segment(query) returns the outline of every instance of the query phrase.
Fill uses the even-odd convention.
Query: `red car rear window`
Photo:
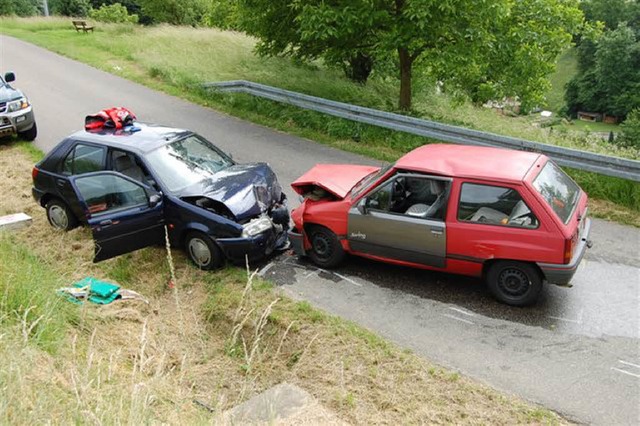
[[[565,225],[572,216],[578,201],[580,193],[580,187],[565,173],[558,166],[549,160],[539,174],[533,181],[533,186],[542,196],[542,197],[562,221]]]

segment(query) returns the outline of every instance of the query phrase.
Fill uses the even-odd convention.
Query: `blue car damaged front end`
[[[274,173],[268,165],[263,163],[234,165],[219,172],[211,179],[207,179],[182,191],[178,199],[190,205],[190,211],[201,217],[187,227],[205,226],[201,230],[212,237],[227,259],[235,263],[243,263],[245,259],[256,260],[269,255],[275,251],[288,248],[288,238],[287,234],[290,220],[286,197]]]
[[[289,228],[289,217],[285,199],[283,203],[271,210],[268,214],[264,214],[257,218],[255,218],[243,225],[242,233],[239,237],[231,238],[218,238],[216,240],[227,258],[234,262],[243,262],[247,257],[250,261],[259,259],[269,255],[275,251],[288,248],[288,239],[287,232]]]

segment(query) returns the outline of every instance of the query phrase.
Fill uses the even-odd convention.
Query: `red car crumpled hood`
[[[379,167],[371,166],[340,164],[318,164],[311,169],[291,184],[292,188],[298,193],[302,195],[309,186],[317,186],[323,189],[339,198],[344,198],[351,189],[362,179],[369,174],[380,169]]]

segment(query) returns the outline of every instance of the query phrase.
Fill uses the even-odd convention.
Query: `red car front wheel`
[[[336,235],[330,230],[321,226],[316,225],[309,227],[307,235],[311,246],[308,254],[312,261],[317,265],[324,268],[331,268],[336,266],[343,260],[345,253]]]

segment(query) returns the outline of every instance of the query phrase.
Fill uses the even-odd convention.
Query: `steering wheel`
[[[405,207],[406,198],[406,190],[405,183],[399,179],[398,179],[393,182],[392,186],[391,197],[390,210],[394,212],[399,212],[403,211]]]

